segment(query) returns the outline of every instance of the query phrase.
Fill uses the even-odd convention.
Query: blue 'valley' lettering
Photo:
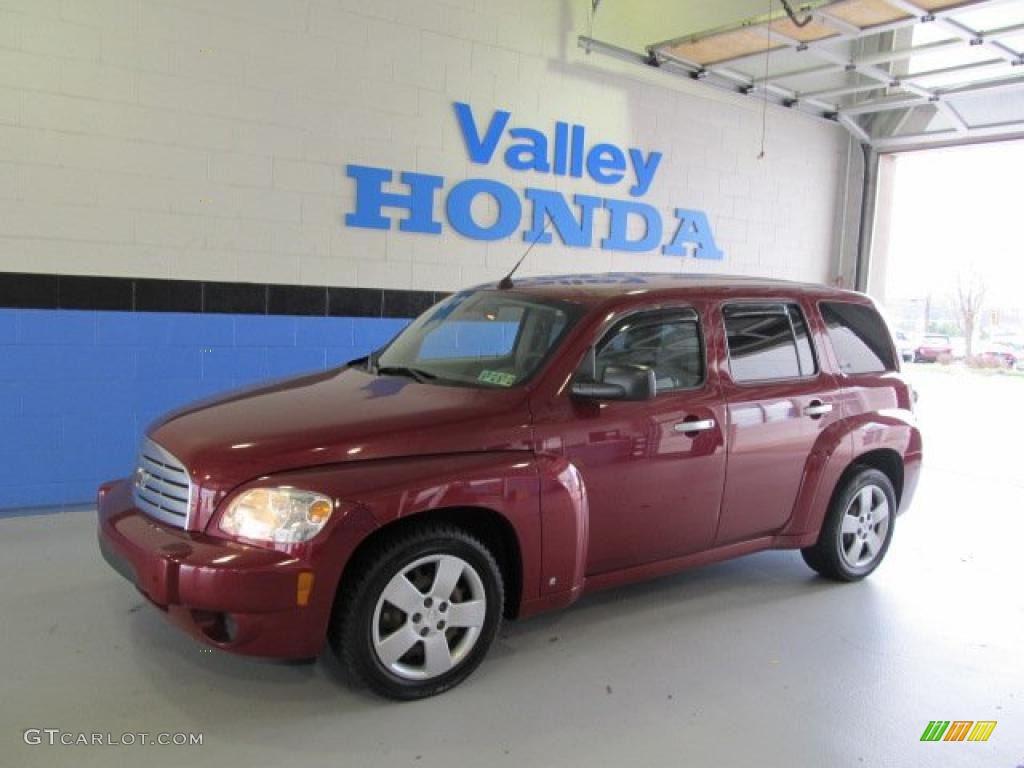
[[[559,121],[555,125],[554,138],[550,157],[548,137],[541,131],[529,128],[510,128],[508,136],[515,141],[504,152],[505,165],[515,170],[529,170],[561,176],[582,177],[584,165],[588,175],[600,184],[613,184],[623,180],[627,169],[626,154],[616,145],[605,143],[594,144],[587,152],[585,144],[586,128],[581,125],[572,125]],[[479,130],[472,109],[468,104],[456,102],[454,106],[459,126],[472,162],[485,165],[490,163],[512,114],[501,110],[494,112],[483,134]],[[630,196],[642,196],[648,191],[662,157],[662,153],[652,151],[645,156],[642,150],[631,147],[628,151],[629,165],[635,182],[629,189]]]
[[[466,179],[450,187],[443,207],[450,226],[463,237],[487,242],[507,238],[523,226],[524,200],[530,206],[528,227],[522,231],[523,241],[549,244],[555,232],[566,247],[592,248],[597,210],[608,212],[600,217],[606,228],[599,244],[601,249],[631,252],[648,252],[659,248],[663,254],[708,259],[722,259],[704,211],[676,208],[674,234],[665,242],[665,228],[660,211],[646,202],[573,194],[570,201],[559,191],[528,186],[521,194],[507,184],[487,179]],[[455,102],[455,116],[471,163],[489,165],[498,153],[503,137],[507,137],[501,158],[513,170],[582,178],[585,172],[598,184],[613,185],[627,180],[629,196],[645,196],[652,184],[663,154],[599,142],[587,147],[585,126],[557,121],[551,138],[542,131],[526,127],[509,127],[511,113],[496,109],[485,124],[478,120],[469,104]],[[407,191],[386,191],[384,186],[393,184],[393,170],[348,164],[346,174],[356,181],[355,210],[345,215],[346,226],[385,230],[392,227],[392,219],[384,214],[385,208],[405,211],[397,226],[402,231],[438,235],[444,230],[435,212],[437,193],[445,187],[445,177],[405,171],[398,178]],[[480,223],[473,217],[473,203],[480,195],[492,199],[497,214],[491,222]]]

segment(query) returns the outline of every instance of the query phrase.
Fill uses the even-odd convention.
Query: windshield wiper
[[[404,376],[412,379],[420,383],[424,383],[428,381],[437,379],[437,375],[421,369],[407,366],[382,366],[378,365],[375,370],[377,375],[381,375]]]

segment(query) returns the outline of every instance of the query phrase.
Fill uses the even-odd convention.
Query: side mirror
[[[625,400],[626,390],[621,385],[585,380],[574,380],[571,386],[572,396],[581,399],[606,400]]]
[[[652,400],[656,395],[656,379],[653,369],[636,366],[610,366],[604,372],[603,381],[598,382],[584,378],[573,381],[571,388],[572,396],[582,399],[638,401]]]

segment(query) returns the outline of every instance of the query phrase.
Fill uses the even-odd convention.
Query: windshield
[[[518,296],[500,291],[471,291],[453,295],[424,313],[402,332],[374,361],[371,356],[370,369],[383,375],[404,375],[422,382],[491,388],[507,388],[523,383],[535,373],[578,317],[581,310],[572,304]]]

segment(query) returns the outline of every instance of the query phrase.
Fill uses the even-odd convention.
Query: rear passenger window
[[[735,382],[747,382],[805,377],[815,375],[817,368],[805,320],[798,306],[794,304],[745,304],[725,306],[724,313],[731,375]]]
[[[893,346],[887,327],[875,309],[866,305],[838,302],[821,302],[820,309],[842,372],[848,374],[873,373],[896,369]]]

